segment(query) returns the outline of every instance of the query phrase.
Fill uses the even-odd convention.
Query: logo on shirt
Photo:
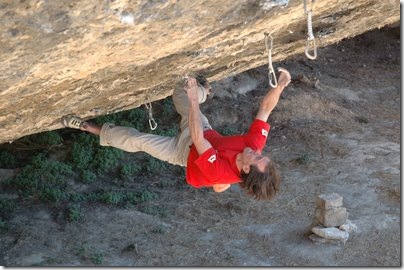
[[[216,161],[216,155],[215,154],[211,156],[208,160],[210,163],[214,163],[212,162]]]
[[[262,135],[266,137],[268,136],[268,132],[264,129],[262,129]]]

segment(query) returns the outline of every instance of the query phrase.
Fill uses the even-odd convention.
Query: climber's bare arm
[[[290,83],[291,79],[290,73],[285,69],[283,68],[279,68],[280,74],[278,80],[278,85],[276,88],[272,88],[266,95],[262,101],[258,112],[256,116],[256,118],[265,122],[267,121],[269,116],[272,111],[276,106],[283,91],[288,85]]]
[[[188,84],[184,88],[187,93],[190,104],[189,121],[190,134],[192,141],[195,146],[198,153],[200,155],[213,146],[204,137],[202,124],[200,116],[200,112],[198,96],[197,91],[198,87],[197,82],[195,78],[189,77],[188,80]]]

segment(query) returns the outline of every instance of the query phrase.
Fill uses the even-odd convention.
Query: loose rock
[[[332,193],[330,194],[325,194],[319,195],[316,199],[316,205],[318,208],[327,209],[342,207],[343,203],[343,197],[336,193]]]
[[[321,237],[315,234],[311,234],[309,237],[311,241],[312,240],[314,242],[326,244],[328,243],[335,244],[342,243],[342,241],[341,240],[337,240],[327,239]]]
[[[351,233],[357,230],[357,226],[354,224],[349,220],[346,220],[348,221],[340,226],[339,225],[339,229],[345,231],[349,233]]]
[[[342,207],[338,207],[340,208],[334,208],[326,210],[320,209],[316,209],[315,216],[319,221],[321,224],[327,227],[334,227],[339,226],[345,223],[348,217],[348,214],[346,208]]]
[[[327,239],[336,240],[341,240],[346,241],[349,237],[349,233],[345,231],[339,230],[339,229],[334,227],[324,228],[317,226],[312,228],[312,232],[323,238]]]

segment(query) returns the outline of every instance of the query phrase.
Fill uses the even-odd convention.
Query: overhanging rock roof
[[[61,128],[60,119],[63,115],[74,113],[85,118],[137,107],[149,101],[158,100],[170,95],[175,86],[188,71],[203,71],[211,81],[218,80],[267,63],[265,51],[264,32],[271,32],[274,38],[273,61],[279,61],[293,55],[303,53],[307,36],[307,24],[302,1],[236,0],[231,1],[215,0],[194,1],[188,0],[138,1],[118,0],[92,1],[88,0],[74,1],[49,1],[43,0],[19,1],[7,0],[0,3],[0,143],[11,141],[26,135]],[[321,0],[313,3],[313,30],[319,47],[323,47],[370,30],[400,21],[400,4],[398,0]]]

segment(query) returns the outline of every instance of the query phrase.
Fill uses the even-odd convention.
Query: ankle
[[[81,130],[83,131],[87,131],[89,127],[89,123],[87,122],[83,122],[81,126],[80,127]]]
[[[101,127],[95,124],[94,124],[87,122],[83,122],[81,129],[83,131],[85,131],[96,135],[100,135],[101,129]]]

